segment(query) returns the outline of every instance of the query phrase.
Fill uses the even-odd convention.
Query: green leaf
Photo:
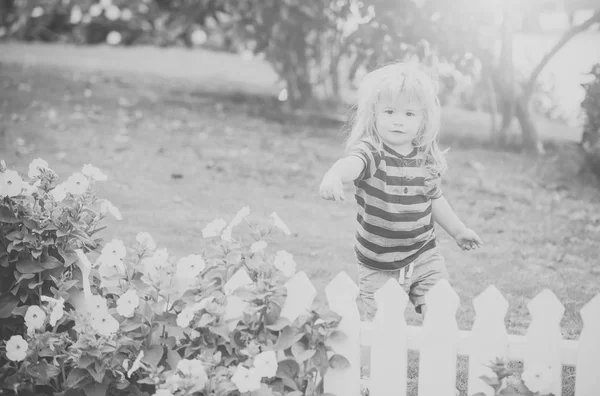
[[[278,362],[277,373],[276,371],[276,376],[283,379],[287,378],[293,380],[298,375],[300,368],[299,364],[293,359],[288,359]]]
[[[303,342],[300,341],[291,346],[291,350],[293,355],[298,363],[301,363],[308,359],[312,357],[316,351],[317,350],[311,349],[307,349]]]
[[[19,272],[24,273],[38,273],[44,271],[45,268],[39,263],[34,261],[30,259],[21,259],[21,260],[17,262],[16,267]]]
[[[339,354],[333,354],[329,360],[329,366],[334,369],[346,369],[350,367],[350,362],[343,356]]]
[[[80,368],[76,368],[71,370],[64,385],[65,388],[74,388],[78,387],[88,380],[89,376],[86,370]]]
[[[59,260],[52,256],[46,256],[41,260],[41,264],[44,269],[52,269],[60,267],[64,266],[63,265]]]
[[[219,326],[208,326],[208,329],[213,333],[221,336],[227,340],[228,338],[229,340],[229,330],[227,324],[224,323]]]
[[[256,390],[251,393],[251,396],[274,396],[274,394],[273,392],[267,384],[261,383],[260,386],[261,386],[260,389]]]
[[[95,384],[90,384],[84,387],[84,390],[87,396],[105,396],[107,392],[108,388],[108,383],[97,383]]]
[[[21,222],[21,220],[17,218],[11,210],[5,206],[0,206],[0,222],[12,224],[19,223]]]
[[[40,360],[35,364],[27,367],[27,372],[33,377],[44,383],[48,382],[50,379],[55,377],[61,373],[60,369],[54,366],[50,365],[44,360]]]
[[[275,322],[266,326],[267,329],[274,331],[279,331],[283,329],[285,327],[291,325],[291,322],[286,318],[282,317],[278,317],[275,321]]]
[[[152,368],[156,368],[161,360],[164,353],[164,348],[160,345],[153,345],[148,349],[144,349],[144,357],[142,358],[142,362],[146,363],[152,367]]]
[[[484,375],[483,375],[479,377],[479,378],[488,385],[494,387],[498,386],[499,384],[498,378],[496,377],[492,377]]]
[[[167,361],[169,365],[172,370],[176,368],[179,361],[182,359],[178,352],[174,350],[170,349],[168,350],[167,351]]]
[[[299,329],[289,326],[285,328],[280,334],[274,347],[275,350],[284,350],[290,347],[304,337],[305,333]]]
[[[125,320],[120,327],[123,332],[127,332],[128,333],[133,331],[137,329],[143,325],[142,319],[138,319],[135,318],[131,319]]]
[[[18,306],[19,302],[19,298],[10,294],[6,294],[1,296],[0,297],[0,319],[4,319],[9,318],[12,314],[13,310]]]

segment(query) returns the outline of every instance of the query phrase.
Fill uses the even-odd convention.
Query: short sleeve
[[[438,199],[443,195],[441,174],[439,172],[437,175],[433,175],[430,177],[426,178],[425,182],[426,194],[428,198],[433,199]]]
[[[362,139],[354,146],[349,150],[348,155],[351,156],[356,156],[362,159],[365,164],[365,168],[356,180],[362,180],[367,179],[374,175],[378,167],[381,160],[381,154],[376,147],[375,143],[368,139]]]

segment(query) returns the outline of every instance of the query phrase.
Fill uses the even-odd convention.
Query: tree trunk
[[[536,124],[531,115],[529,98],[522,97],[517,100],[515,107],[515,113],[516,117],[519,122],[522,132],[523,146],[526,150],[534,152],[538,154],[543,154],[544,151],[543,146],[539,138],[539,133]]]

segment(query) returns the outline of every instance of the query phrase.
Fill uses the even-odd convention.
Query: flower
[[[20,176],[16,171],[8,170],[5,172],[0,174],[0,190],[1,194],[11,197],[19,195],[22,191],[24,182]]]
[[[28,177],[31,179],[35,178],[41,175],[41,170],[44,169],[48,169],[48,163],[44,160],[41,158],[36,158],[29,164]]]
[[[254,366],[257,370],[260,376],[269,378],[275,376],[277,371],[278,365],[277,359],[275,351],[266,351],[257,355],[254,359]]]
[[[25,323],[28,329],[32,329],[33,330],[42,328],[44,325],[46,317],[46,313],[37,305],[31,305],[27,310],[25,316]]]
[[[184,328],[189,326],[195,315],[195,307],[189,306],[191,307],[186,307],[179,313],[177,317],[176,322],[178,326]]]
[[[255,242],[251,245],[250,250],[252,253],[256,253],[261,252],[267,247],[267,243],[264,241],[260,240],[260,241]]]
[[[208,238],[218,236],[221,232],[227,225],[227,223],[221,218],[219,218],[214,220],[205,226],[202,231],[203,238]]]
[[[222,240],[227,242],[231,241],[232,237],[231,238],[232,232],[232,228],[231,226],[227,226],[221,235]]]
[[[94,181],[106,181],[107,177],[99,168],[95,167],[90,164],[87,164],[82,167],[82,169],[81,173],[88,177],[90,179]]]
[[[231,379],[241,393],[250,392],[260,389],[261,376],[255,368],[249,369],[241,365],[239,365]]]
[[[136,240],[137,242],[143,250],[154,251],[157,247],[151,235],[147,232],[141,232],[136,235]]]
[[[124,317],[129,317],[127,318],[133,317],[135,309],[139,306],[139,298],[136,291],[132,289],[130,289],[120,297],[117,301],[117,307],[116,309],[118,314]]]
[[[98,295],[92,295],[85,301],[87,310],[90,314],[94,316],[98,316],[108,312],[107,302],[102,296]]]
[[[99,5],[95,3],[96,4],[92,4],[89,9],[89,14],[93,17],[99,16],[102,12],[102,7]]]
[[[112,21],[119,19],[121,13],[120,9],[116,6],[114,5],[110,5],[105,11],[106,18]]]
[[[25,359],[27,355],[28,344],[21,335],[13,335],[6,343],[6,356],[9,360],[14,361],[21,361]]]
[[[117,258],[122,260],[126,255],[126,249],[125,245],[122,240],[114,239],[107,243],[104,247],[101,252],[101,257],[107,255],[111,255]]]
[[[291,233],[288,227],[287,226],[277,214],[277,213],[273,212],[270,216],[270,221],[273,226],[280,229],[280,230],[284,232],[285,235],[291,235]]]
[[[157,249],[152,256],[144,258],[142,262],[144,274],[142,278],[145,282],[149,282],[156,285],[163,283],[167,280],[165,276],[166,272],[169,268],[170,264],[168,261],[168,256],[167,249]]]
[[[291,277],[295,273],[296,269],[296,264],[293,257],[294,256],[286,251],[282,250],[277,252],[274,261],[274,266],[280,271],[287,277]]]
[[[54,327],[59,320],[63,317],[64,313],[64,299],[62,298],[57,299],[59,300],[54,300],[55,302],[52,308],[49,321],[50,325]]]
[[[132,19],[133,18],[133,14],[131,10],[127,8],[125,8],[121,10],[121,20],[126,21],[128,21]]]
[[[533,365],[529,367],[523,372],[522,377],[523,383],[531,392],[538,392],[541,396],[550,394],[553,390],[554,380],[551,365],[537,364],[539,365]]]
[[[66,188],[67,192],[68,192],[74,195],[81,195],[86,191],[89,186],[89,181],[86,176],[81,173],[76,172],[67,179],[65,183]]]
[[[107,44],[112,45],[117,45],[121,42],[122,38],[122,36],[119,32],[115,31],[112,31],[107,35],[106,40]]]
[[[50,195],[52,196],[55,201],[59,202],[63,201],[66,197],[67,191],[67,187],[65,183],[61,183],[57,185],[56,185],[54,189],[50,191]]]
[[[206,264],[204,260],[201,255],[196,255],[192,254],[182,258],[177,262],[176,277],[195,278],[206,268]]]
[[[115,333],[119,328],[119,322],[114,318],[107,312],[103,314],[91,315],[91,323],[93,328],[101,335],[105,336],[109,336]]]
[[[177,364],[177,368],[185,377],[193,379],[201,383],[195,384],[201,387],[204,386],[201,382],[205,382],[208,380],[206,372],[203,364],[201,360],[195,359],[191,360],[187,359],[181,359]]]
[[[23,195],[27,196],[31,196],[35,191],[36,193],[38,189],[41,184],[41,182],[38,178],[38,180],[32,184],[27,183],[23,182]]]
[[[226,321],[235,320],[240,319],[243,315],[248,305],[248,303],[240,298],[239,296],[233,295],[228,296],[225,308],[225,312],[223,318]]]
[[[229,224],[229,227],[233,228],[241,223],[243,219],[244,219],[249,215],[250,211],[249,207],[245,206],[239,210]]]
[[[173,396],[172,392],[167,389],[157,389],[154,395],[155,396]]]
[[[127,377],[130,378],[133,373],[142,366],[141,364],[141,360],[142,360],[144,356],[144,352],[142,351],[140,351],[137,357],[134,361],[132,365],[129,369],[127,373]]]
[[[101,203],[101,206],[100,211],[102,215],[104,215],[108,212],[109,213],[117,220],[122,220],[122,216],[118,208],[117,208],[109,201],[105,199],[103,199]]]

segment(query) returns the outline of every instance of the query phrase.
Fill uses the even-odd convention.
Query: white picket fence
[[[549,370],[552,390],[555,396],[562,396],[562,365],[576,366],[575,396],[600,396],[600,293],[581,309],[584,326],[578,341],[563,340],[560,325],[565,308],[550,290],[546,289],[529,302],[528,306],[532,320],[525,336],[507,334],[504,321],[509,304],[494,286],[490,286],[473,300],[476,316],[472,330],[459,330],[455,316],[460,300],[447,281],[440,281],[426,296],[428,312],[422,327],[407,326],[404,315],[408,297],[397,281],[390,280],[375,295],[378,311],[373,323],[361,323],[356,300],[359,288],[345,272],[341,272],[324,288],[330,309],[342,316],[339,328],[349,337],[332,341],[331,346],[350,361],[350,368],[330,369],[324,379],[324,390],[340,396],[360,396],[360,356],[361,344],[371,346],[371,367],[370,396],[407,396],[407,350],[415,350],[420,352],[418,390],[419,396],[456,396],[456,369],[457,355],[469,355],[468,396],[481,392],[493,396],[493,390],[478,377],[493,374],[487,366],[498,357],[523,362],[524,370]],[[292,321],[311,306],[318,292],[304,272],[299,272],[286,283],[288,294],[281,315]]]

